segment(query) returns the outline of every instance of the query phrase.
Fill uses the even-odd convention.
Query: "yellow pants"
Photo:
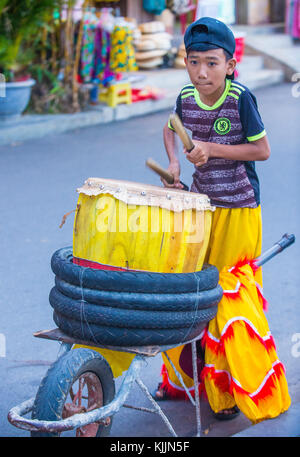
[[[220,272],[220,283],[225,293],[218,307],[217,315],[209,324],[203,339],[205,347],[205,363],[202,376],[210,405],[215,412],[237,405],[244,414],[254,423],[276,416],[288,409],[290,402],[283,365],[277,358],[274,341],[270,332],[263,308],[265,302],[262,295],[262,276],[261,269],[256,269],[247,263],[261,254],[261,212],[260,207],[255,209],[248,208],[236,209],[217,208],[213,216],[211,237],[205,261],[216,266]],[[193,381],[191,373],[191,356],[186,345],[168,351],[168,355],[181,375],[186,385],[193,395]],[[186,396],[184,391],[166,357],[163,355],[164,364],[162,368],[163,386],[173,398]]]

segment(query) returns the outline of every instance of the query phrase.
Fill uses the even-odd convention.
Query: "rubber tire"
[[[73,264],[72,247],[66,247],[58,250],[52,255],[51,262],[52,271],[61,279],[68,282],[85,288],[111,291],[128,292],[169,294],[198,292],[204,290],[212,289],[217,286],[219,278],[219,273],[216,267],[209,265],[204,265],[202,270],[194,273],[162,273],[138,271],[116,271],[92,269]]]
[[[32,419],[52,421],[61,419],[62,415],[63,407],[71,387],[78,377],[87,371],[92,371],[97,375],[101,383],[103,392],[103,406],[108,404],[114,399],[115,393],[115,385],[111,369],[109,365],[101,354],[90,349],[82,348],[71,350],[66,354],[60,357],[49,369],[39,387],[34,403],[32,413]],[[108,427],[99,426],[97,436],[102,437],[109,435],[113,417]],[[38,437],[52,437],[59,436],[59,433],[31,432],[31,436]]]
[[[99,305],[131,310],[164,311],[192,311],[196,309],[203,309],[213,305],[222,298],[222,287],[219,285],[212,289],[197,292],[176,294],[147,294],[132,292],[120,292],[100,290],[85,288],[71,284],[55,276],[55,282],[56,288],[64,295],[75,300],[82,300]]]
[[[54,311],[53,316],[54,322],[63,332],[77,340],[85,341],[89,345],[97,344],[113,346],[138,346],[183,344],[188,341],[198,336],[205,327],[208,321],[215,317],[217,311],[217,307],[209,309],[210,315],[208,319],[195,325],[183,328],[159,329],[145,329],[133,328],[129,329],[125,328],[111,327],[98,325],[82,321],[75,320]]]
[[[131,310],[99,305],[82,300],[75,300],[62,294],[56,287],[53,287],[49,296],[49,301],[54,310],[67,317],[78,321],[105,326],[146,329],[154,329],[179,328],[188,327],[203,321],[208,322],[210,319],[212,307],[217,305],[222,295],[222,289],[220,288],[218,299],[211,303],[209,308],[202,309],[198,309],[196,301],[194,304],[194,310],[186,312],[164,311]]]

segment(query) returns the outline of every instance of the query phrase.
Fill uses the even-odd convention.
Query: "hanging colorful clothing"
[[[300,38],[300,0],[287,0],[286,3],[286,33],[290,35],[293,39],[299,40]]]
[[[83,32],[82,43],[82,47],[80,67],[80,72],[83,82],[89,82],[92,80],[94,73],[94,55],[95,47],[96,25],[95,16],[91,13],[86,13],[84,17]]]
[[[116,26],[113,31],[111,38],[110,67],[111,71],[118,72],[126,72],[137,71],[138,68],[136,62],[135,57],[135,53],[133,45],[133,36],[132,31],[129,27],[123,26]]]
[[[105,86],[114,78],[114,73],[110,69],[110,60],[111,38],[111,34],[100,26],[98,26],[96,31],[95,40],[95,59],[93,76],[93,80],[95,80],[99,83]]]

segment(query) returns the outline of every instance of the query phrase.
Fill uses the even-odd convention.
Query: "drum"
[[[73,239],[73,262],[83,266],[102,269],[137,270],[153,271],[163,273],[187,273],[201,270],[209,241],[213,208],[206,195],[132,182],[97,178],[88,178],[81,188],[77,189],[79,196],[74,224]]]

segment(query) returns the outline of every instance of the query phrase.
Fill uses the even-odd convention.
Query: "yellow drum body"
[[[74,226],[73,247],[73,254],[75,263],[102,268],[113,267],[128,269],[153,271],[167,273],[192,272],[201,270],[209,241],[213,208],[207,196],[200,194],[123,181],[89,178],[79,190],[79,198]]]

